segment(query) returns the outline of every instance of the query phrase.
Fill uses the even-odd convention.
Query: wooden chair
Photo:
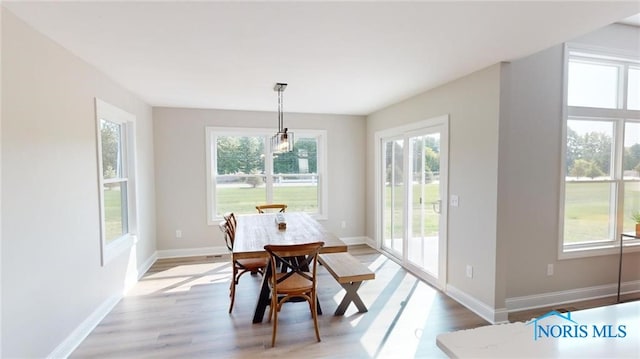
[[[263,275],[268,262],[268,258],[252,258],[250,259],[244,259],[232,260],[232,279],[230,285],[230,302],[229,313],[231,313],[235,302],[235,290],[241,276],[248,272],[255,273],[259,273]],[[224,233],[226,245],[229,251],[233,252],[233,245],[235,237],[235,227],[228,221],[223,221],[219,223],[220,230]]]
[[[224,214],[223,217],[228,224],[231,225],[234,235],[237,227],[237,219],[234,213],[232,212],[228,212]]]
[[[271,292],[271,301],[269,318],[273,320],[272,347],[275,346],[277,332],[278,314],[283,304],[293,298],[302,298],[308,302],[314,323],[316,337],[319,342],[320,339],[317,317],[317,286],[316,273],[318,253],[324,245],[324,241],[304,244],[290,245],[267,245],[263,247],[269,255],[270,264],[271,268],[276,268],[279,262],[285,264],[289,271],[280,273],[272,270],[268,281]]]
[[[265,213],[269,210],[277,210],[281,213],[286,211],[287,205],[285,204],[263,204],[265,205],[261,205],[255,206],[259,214]]]

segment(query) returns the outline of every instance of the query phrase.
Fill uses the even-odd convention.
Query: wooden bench
[[[357,291],[364,280],[370,280],[375,279],[375,273],[371,271],[368,267],[358,261],[357,259],[347,252],[342,252],[338,253],[324,253],[319,255],[319,261],[347,292],[333,315],[339,316],[344,314],[349,304],[353,302],[357,307],[360,313],[367,312],[367,308],[357,293]]]

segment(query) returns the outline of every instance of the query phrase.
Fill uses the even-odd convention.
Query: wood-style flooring
[[[323,267],[319,266],[319,298],[324,314],[318,318],[322,342],[316,341],[308,306],[305,302],[285,304],[279,316],[278,334],[275,348],[271,348],[272,324],[265,318],[264,323],[252,324],[252,318],[261,279],[258,275],[243,275],[237,288],[235,308],[232,314],[228,314],[231,269],[228,256],[219,258],[207,257],[159,260],[127,294],[72,354],[70,358],[246,358],[269,357],[330,358],[442,358],[446,356],[436,347],[436,337],[439,333],[488,325],[486,321],[437,290],[426,284],[385,256],[366,246],[353,246],[348,250],[376,273],[376,279],[363,284],[358,292],[370,311],[359,314],[354,305],[350,306],[344,316],[332,316],[345,291]]]

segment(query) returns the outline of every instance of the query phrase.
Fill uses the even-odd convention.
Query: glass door
[[[439,259],[438,261],[441,205],[439,174],[440,170],[440,133],[422,135],[416,135],[408,138],[411,169],[411,182],[408,188],[409,192],[408,197],[412,204],[408,207],[409,235],[407,241],[407,259],[409,263],[435,278],[438,277]]]
[[[403,254],[404,222],[405,195],[404,176],[404,138],[395,139],[385,139],[382,144],[384,156],[383,183],[383,236],[382,247],[396,257],[402,258]]]
[[[406,267],[428,282],[440,288],[445,285],[446,261],[446,228],[447,208],[446,204],[447,184],[447,122],[423,127],[417,130],[405,131],[386,137],[380,136],[381,155],[380,162],[381,206],[380,210],[381,246],[384,251],[395,257]]]

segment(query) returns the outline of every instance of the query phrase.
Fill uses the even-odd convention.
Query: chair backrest
[[[317,257],[325,242],[314,242],[312,243],[290,245],[265,245],[264,248],[269,255],[271,263],[271,268],[278,268],[276,264],[281,263],[287,267],[288,271],[285,275],[279,276],[276,283],[276,276],[272,276],[272,284],[275,285],[295,274],[298,274],[315,283],[317,263]]]
[[[231,251],[233,250],[234,235],[235,234],[231,232],[231,227],[228,223],[227,221],[221,221],[219,224],[219,228],[224,235],[225,242],[228,249]]]
[[[234,213],[232,212],[228,212],[224,214],[223,217],[228,224],[231,225],[232,228],[234,232],[237,226],[237,219]]]
[[[285,212],[288,205],[284,204],[264,204],[262,205],[257,205],[256,208],[259,214],[260,213],[266,213],[269,209],[279,210],[279,212]]]

